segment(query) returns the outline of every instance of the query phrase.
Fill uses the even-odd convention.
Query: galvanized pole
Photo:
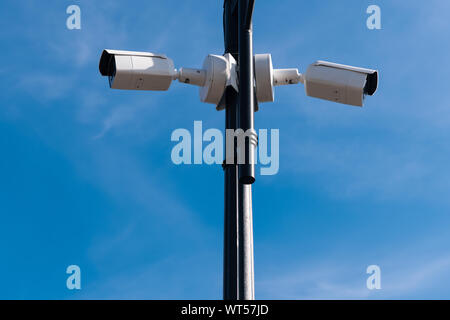
[[[245,159],[244,163],[239,164],[239,192],[238,197],[239,203],[238,226],[238,244],[239,254],[238,258],[239,272],[238,278],[239,292],[239,300],[254,300],[254,277],[253,254],[252,186],[250,185],[255,182],[254,161],[254,156],[257,144],[257,136],[254,126],[255,97],[254,86],[253,46],[252,29],[252,19],[254,7],[254,0],[239,0],[238,5],[239,27],[239,37],[238,41],[239,57],[238,63],[239,69],[239,128],[245,132],[245,150],[244,148]]]
[[[239,267],[238,274],[238,291],[239,300],[255,300],[254,287],[254,269],[253,246],[252,202],[252,186],[250,185],[239,183],[239,205],[238,228],[238,247],[239,251],[238,258],[238,263]]]

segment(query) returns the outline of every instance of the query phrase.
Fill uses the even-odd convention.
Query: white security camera
[[[214,55],[209,55],[204,59],[203,69],[197,69],[181,68],[179,71],[175,69],[173,61],[165,55],[146,52],[140,52],[116,50],[104,50],[101,56],[99,68],[101,74],[108,77],[110,86],[112,89],[133,90],[164,91],[169,89],[172,81],[178,79],[179,82],[198,86],[200,87],[200,98],[202,102],[218,105],[225,91],[225,88],[230,85],[238,91],[236,69],[236,61],[230,53],[224,56]]]
[[[378,72],[374,70],[348,66],[324,61],[319,61],[309,66],[305,74],[300,74],[297,69],[273,69],[271,55],[269,54],[258,54],[254,56],[255,71],[256,93],[258,102],[274,102],[274,93],[273,88],[276,86],[303,83],[305,86],[306,95],[309,96],[349,105],[362,106],[365,95],[373,95],[376,91],[378,83]]]
[[[115,50],[104,50],[101,57],[99,66],[100,72],[103,76],[108,76],[110,87],[114,89],[133,90],[146,90],[163,91],[168,90],[174,77],[176,76],[176,72],[173,61],[164,55],[156,54],[145,52],[139,52]]]
[[[304,76],[303,75],[306,94],[309,96],[355,106],[363,106],[364,95],[373,95],[376,91],[378,83],[378,72],[374,70],[355,67],[322,61],[319,61],[309,66]]]

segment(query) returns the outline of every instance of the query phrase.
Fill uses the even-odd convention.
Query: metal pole
[[[253,241],[252,204],[252,185],[239,183],[239,204],[238,227],[238,247],[239,251],[238,260],[239,269],[238,280],[239,300],[255,300],[254,287],[254,274]]]
[[[246,133],[245,144],[245,150],[240,150],[245,156],[245,162],[239,166],[239,176],[240,182],[247,184],[251,184],[255,182],[254,161],[254,156],[257,143],[257,135],[254,129],[254,117],[255,103],[254,80],[253,53],[252,18],[254,6],[254,0],[239,0],[238,4],[239,20],[239,36],[238,40],[239,54],[238,67],[239,65],[239,127]]]
[[[254,163],[254,155],[257,143],[257,135],[254,129],[254,116],[255,106],[254,83],[253,50],[252,27],[252,20],[254,5],[254,0],[238,0],[239,32],[238,46],[239,50],[239,58],[238,62],[239,70],[239,127],[246,133],[245,146],[245,162],[239,165],[239,189],[238,200],[239,204],[238,221],[238,272],[239,300],[254,300],[254,288],[253,245],[252,202],[252,184],[255,180]]]
[[[223,296],[224,300],[238,300],[238,225],[237,225],[239,205],[238,198],[238,167],[235,160],[231,165],[225,160],[224,164],[225,178],[225,201],[224,224],[224,259],[223,282]],[[238,59],[238,23],[237,0],[224,0],[224,14],[223,21],[225,49],[225,53],[231,53],[237,61]],[[225,94],[226,129],[237,130],[237,125],[238,93],[231,87],[227,87]],[[236,158],[236,148],[234,151],[234,161]]]
[[[225,94],[226,116],[226,128],[235,130],[239,127],[249,134],[245,142],[245,160],[243,164],[237,165],[236,148],[234,152],[234,164],[224,163],[225,177],[225,205],[224,228],[224,264],[223,295],[225,300],[254,300],[253,236],[252,213],[252,184],[255,180],[254,173],[254,162],[253,157],[257,142],[257,137],[254,127],[254,102],[252,35],[252,26],[251,21],[253,10],[254,0],[224,0],[224,27],[225,53],[231,53],[238,62],[239,76],[239,94],[232,87],[228,87]]]

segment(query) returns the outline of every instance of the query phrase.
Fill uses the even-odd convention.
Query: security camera
[[[103,76],[108,76],[110,87],[114,89],[131,90],[146,90],[163,91],[168,90],[174,77],[176,76],[176,72],[173,61],[164,55],[145,52],[139,52],[116,50],[104,50],[101,57],[99,66],[100,72]]]
[[[273,69],[271,55],[269,54],[257,54],[254,58],[255,72],[256,94],[258,102],[274,102],[274,87],[284,85],[303,83],[305,87],[306,95],[312,97],[318,98],[349,105],[362,106],[365,95],[372,95],[376,92],[378,83],[378,72],[374,70],[355,67],[322,61],[319,61],[309,66],[305,74],[299,73],[298,69]]]
[[[201,101],[207,103],[219,105],[227,86],[232,86],[238,91],[236,69],[236,61],[230,53],[223,56],[215,55],[209,55],[205,58],[202,69],[179,68],[181,69],[176,71],[173,61],[165,55],[146,52],[140,52],[116,50],[104,50],[101,56],[99,68],[101,74],[108,77],[111,89],[134,90],[164,91],[169,89],[172,81],[177,80],[182,83],[198,86]]]
[[[322,61],[319,61],[309,66],[306,72],[303,76],[306,94],[309,96],[327,100],[339,103],[363,107],[364,96],[368,95],[372,96],[376,92],[378,83],[378,72],[374,70],[349,66]]]

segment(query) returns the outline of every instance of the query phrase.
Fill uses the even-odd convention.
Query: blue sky
[[[171,132],[178,128],[193,129],[193,120],[202,120],[204,128],[224,128],[224,113],[199,102],[197,89],[174,82],[169,92],[131,92],[111,90],[98,71],[98,60],[103,48],[163,52],[173,59],[177,67],[199,67],[207,53],[223,54],[222,1],[78,1],[1,1],[0,130],[0,298],[15,299],[218,299],[222,298],[223,174],[220,166],[175,166],[171,161]],[[276,68],[297,67],[302,70],[317,59],[379,69],[381,77],[379,91],[360,109],[305,97],[302,86],[276,88],[276,103],[262,104],[255,118],[257,128],[280,129],[280,172],[275,176],[258,176],[254,189],[254,223],[256,298],[261,299],[340,299],[450,298],[450,202],[449,198],[450,172],[448,77],[450,72],[448,31],[450,3],[441,0],[419,1],[320,1],[275,1],[257,1],[254,22],[254,53],[271,53]],[[70,292],[66,287],[66,266],[79,264],[82,274],[82,290]],[[382,290],[370,291],[366,288],[366,267],[373,264],[381,266]],[[66,29],[66,8],[74,3],[81,7],[82,30]],[[382,30],[368,30],[366,9],[372,3],[382,7]]]

